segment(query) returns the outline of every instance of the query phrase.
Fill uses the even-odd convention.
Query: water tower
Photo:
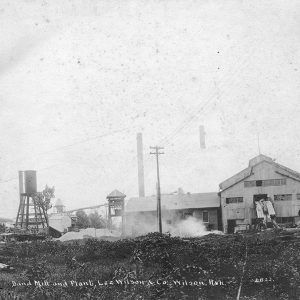
[[[31,230],[39,233],[40,229],[48,227],[47,221],[46,214],[41,206],[37,202],[34,197],[37,192],[37,188],[36,171],[32,170],[25,171],[19,171],[19,190],[20,202],[18,211],[16,221],[15,227],[26,230]]]
[[[55,209],[54,213],[62,213],[64,212],[64,208],[65,206],[63,204],[61,199],[57,199],[56,204],[55,202],[54,209]]]

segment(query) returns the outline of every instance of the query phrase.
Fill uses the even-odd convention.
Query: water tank
[[[29,194],[33,194],[37,192],[37,188],[36,171],[34,170],[27,170],[23,173],[25,173],[25,193]]]

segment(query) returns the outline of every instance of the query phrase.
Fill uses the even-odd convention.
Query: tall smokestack
[[[143,197],[145,196],[144,179],[144,175],[143,156],[143,148],[142,133],[137,133],[137,150],[138,168],[138,175],[139,193],[139,197]]]
[[[205,139],[205,133],[206,135],[204,128],[204,126],[202,125],[199,126],[200,142],[200,147],[201,149],[205,149],[206,148]]]

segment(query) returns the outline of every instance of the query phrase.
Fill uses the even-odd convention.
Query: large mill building
[[[268,196],[274,201],[274,206],[278,223],[292,223],[296,221],[298,217],[300,206],[300,173],[299,173],[277,163],[271,158],[261,154],[249,161],[248,167],[220,184],[220,198],[222,218],[222,224],[224,232],[233,233],[236,226],[240,224],[249,225],[254,224],[256,217],[256,213],[254,205],[254,201],[260,198],[264,198]]]
[[[300,204],[300,173],[279,164],[269,157],[261,154],[249,161],[248,167],[224,181],[219,186],[219,192],[207,193],[167,195],[162,195],[161,203],[163,212],[163,223],[168,224],[192,216],[202,221],[208,229],[218,229],[228,233],[233,233],[238,226],[244,226],[244,228],[249,228],[256,223],[256,213],[254,203],[257,199],[269,197],[273,200],[275,209],[277,222],[280,224],[293,224],[298,221],[299,217]],[[126,209],[127,232],[139,231],[143,227],[143,223],[154,222],[153,227],[145,227],[155,231],[155,223],[156,199],[153,195],[152,197],[141,197],[129,199]]]

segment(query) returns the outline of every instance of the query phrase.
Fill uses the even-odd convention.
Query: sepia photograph
[[[300,1],[294,0],[0,0],[0,299],[7,300],[98,300],[300,300]]]

